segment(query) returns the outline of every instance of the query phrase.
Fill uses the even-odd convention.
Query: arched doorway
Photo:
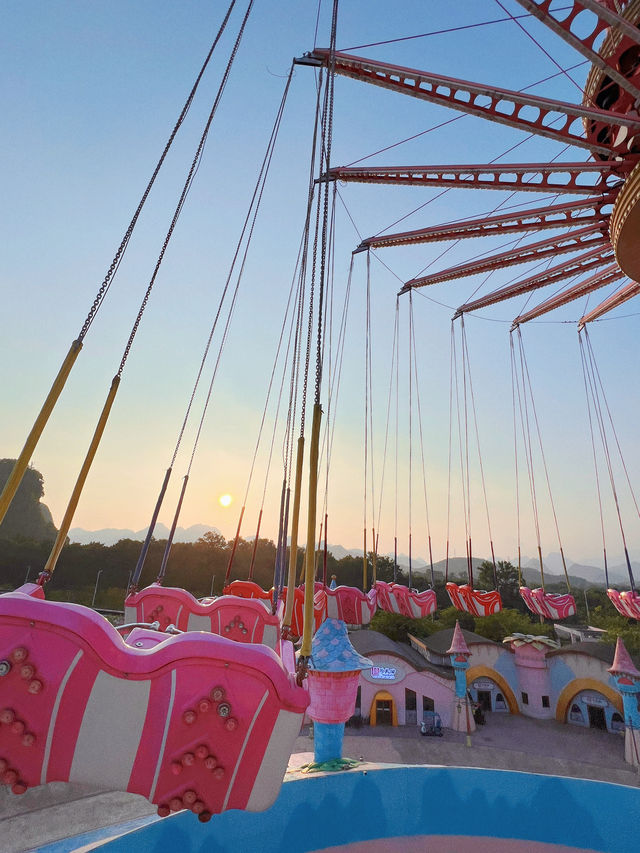
[[[370,726],[383,725],[397,726],[397,708],[396,703],[392,695],[386,691],[378,691],[373,698],[370,711]]]
[[[561,692],[556,705],[556,719],[560,722],[565,722],[590,728],[612,731],[616,731],[613,718],[614,713],[622,719],[623,709],[621,696],[609,686],[594,679],[585,678],[572,680]]]
[[[507,710],[514,715],[519,713],[518,703],[512,690],[503,676],[495,670],[482,665],[469,667],[466,674],[467,688],[479,692],[473,697],[476,702],[478,694],[485,689],[481,683],[478,688],[473,688],[474,682],[486,681],[491,683],[486,685],[490,687],[489,696],[483,696],[485,705],[491,702],[491,694],[495,697],[494,701],[487,710]],[[500,704],[496,701],[500,695]]]

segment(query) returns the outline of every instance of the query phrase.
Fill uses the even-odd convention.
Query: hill
[[[84,545],[97,542],[109,546],[115,544],[120,540],[127,539],[138,541],[143,541],[147,535],[148,527],[139,530],[107,528],[94,531],[88,531],[82,528],[72,528],[69,532],[70,542]],[[196,524],[185,528],[177,526],[174,537],[174,542],[178,543],[195,542],[207,532],[221,533],[218,529],[210,525]],[[170,531],[163,523],[157,523],[154,533],[154,538],[158,540],[168,538]]]

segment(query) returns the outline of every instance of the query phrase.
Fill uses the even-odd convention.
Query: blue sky
[[[224,4],[198,1],[34,2],[5,7],[2,41],[2,229],[5,238],[0,270],[5,316],[0,377],[3,399],[2,456],[16,456],[70,341],[76,336],[222,17]],[[73,523],[87,529],[146,526],[172,452],[291,61],[314,46],[315,3],[257,1],[199,170],[132,351],[108,430]],[[248,475],[302,226],[315,85],[313,69],[297,67],[232,327],[180,523],[211,523],[231,537]],[[227,36],[141,220],[111,292],[86,339],[85,348],[32,461],[45,475],[46,500],[58,523],[149,278],[231,43]],[[575,322],[586,307],[581,301],[522,328],[563,541],[569,559],[597,559],[602,547]],[[510,300],[466,319],[494,543],[498,556],[514,557],[517,548],[508,329],[526,300]],[[480,277],[425,288],[413,297],[434,557],[443,557],[446,532],[450,321],[454,310],[479,287]],[[511,21],[356,50],[365,56],[517,89],[558,73],[556,65]],[[536,195],[455,191],[433,200],[438,191],[347,184],[339,189],[359,235],[338,203],[334,299],[339,317],[351,252],[361,237],[377,233],[422,205],[399,226],[405,230],[490,212],[500,204],[535,203]],[[357,548],[362,540],[365,255],[358,255],[355,270],[329,491],[330,541]],[[346,79],[337,79],[333,164],[349,164],[459,114]],[[507,242],[490,239],[379,251],[392,273],[372,258],[373,411],[376,478],[380,478],[396,293],[401,283],[430,265],[435,271]],[[489,162],[521,142],[502,162],[583,160],[584,152],[467,117],[364,161],[375,165]],[[342,3],[338,49],[505,18],[497,2],[354,2]],[[632,482],[638,482],[636,307],[633,302],[590,330]],[[407,551],[407,301],[403,298],[399,449],[399,548]],[[392,551],[394,531],[393,453],[387,458],[380,550]],[[413,554],[427,555],[420,463],[413,471]],[[252,536],[264,484],[269,425],[250,490],[244,533]],[[524,25],[565,69],[582,59],[536,22],[528,19]],[[276,451],[268,488],[263,533],[275,536],[281,469]],[[488,554],[488,536],[476,470],[471,526],[477,555]],[[169,525],[193,438],[194,421],[187,433],[161,520]],[[465,553],[457,468],[452,493],[452,552]],[[577,87],[561,75],[532,91],[575,102],[580,96]],[[538,472],[543,552],[558,547]],[[531,511],[523,498],[521,520],[523,553],[536,552]],[[610,552],[620,553],[608,491],[603,489]],[[496,288],[528,270],[526,266],[494,273],[480,292]],[[624,496],[626,530],[633,547],[638,520]],[[326,45],[328,9],[323,5],[318,45]],[[217,501],[227,492],[237,500],[226,510]],[[415,412],[413,462],[420,456]],[[581,85],[589,66],[571,72]],[[591,298],[590,307],[610,292],[604,289]],[[508,2],[510,13],[523,14],[518,3]],[[529,308],[552,293],[534,295]]]

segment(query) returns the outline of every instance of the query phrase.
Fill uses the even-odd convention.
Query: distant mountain
[[[90,531],[80,528],[72,528],[69,533],[70,542],[84,545],[94,542],[99,542],[108,546],[112,545],[123,539],[129,539],[143,541],[147,535],[148,527],[141,530],[135,531],[128,529],[118,529],[108,528],[94,531]],[[177,526],[173,542],[194,542],[208,532],[221,533],[218,529],[209,525],[197,524],[185,528]],[[164,524],[158,523],[153,534],[156,539],[166,539],[171,531]]]

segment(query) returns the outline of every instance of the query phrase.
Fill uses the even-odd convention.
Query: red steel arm
[[[615,162],[603,162],[502,164],[439,165],[372,167],[338,167],[329,170],[323,179],[362,183],[487,189],[591,195],[595,192],[616,189],[611,185],[614,180],[619,186],[638,160],[629,158]],[[585,174],[596,174],[596,183],[589,185],[579,182]]]
[[[604,227],[608,227],[608,215],[602,212],[602,208],[613,203],[615,194],[589,199],[493,216],[462,220],[452,223],[403,232],[365,238],[356,251],[435,242],[449,240],[458,240],[497,234],[507,234],[524,232],[532,230],[553,229],[569,227],[582,227],[593,224],[600,224]]]
[[[531,310],[520,315],[514,319],[511,329],[511,332],[519,325],[542,315],[616,281],[624,277],[624,273],[619,268],[617,264],[613,264],[585,280],[546,300]]]
[[[581,331],[586,323],[596,320],[606,313],[623,304],[635,296],[640,294],[640,284],[636,282],[630,282],[600,304],[581,318],[578,325],[578,330]]]
[[[611,246],[593,249],[589,252],[551,268],[542,273],[536,274],[513,284],[494,291],[486,296],[465,304],[458,308],[455,314],[454,319],[467,312],[480,309],[496,303],[563,280],[600,267],[610,262],[613,257],[613,250]]]
[[[510,250],[482,259],[455,266],[431,275],[417,278],[406,282],[400,292],[402,293],[415,288],[461,278],[480,273],[484,273],[507,267],[594,247],[601,247],[605,243],[610,247],[608,235],[602,225],[593,225],[579,230],[530,244],[518,246]]]
[[[612,124],[638,131],[640,127],[638,117],[581,105],[572,104],[529,94],[452,78],[425,71],[380,62],[338,52],[333,55],[332,68],[336,73],[424,100],[507,125],[514,128],[585,148],[608,156],[613,152],[625,153],[627,134],[612,135],[612,141],[606,144],[585,138],[582,118],[592,122],[596,131],[599,126],[609,128]],[[310,60],[329,61],[330,51],[316,48],[309,56]],[[560,126],[552,127],[556,119],[562,119]]]
[[[612,27],[635,43],[640,45],[640,34],[634,25],[598,0],[574,0],[569,12],[564,6],[559,19],[550,8],[551,0],[516,0],[521,6],[551,29],[566,42],[588,59],[591,63],[605,72],[609,78],[617,83],[635,98],[640,98],[640,90],[620,72],[611,57],[603,57],[594,48],[594,43],[604,31]],[[592,30],[588,35],[581,37],[571,31],[575,20],[585,9],[594,13],[597,17]]]

